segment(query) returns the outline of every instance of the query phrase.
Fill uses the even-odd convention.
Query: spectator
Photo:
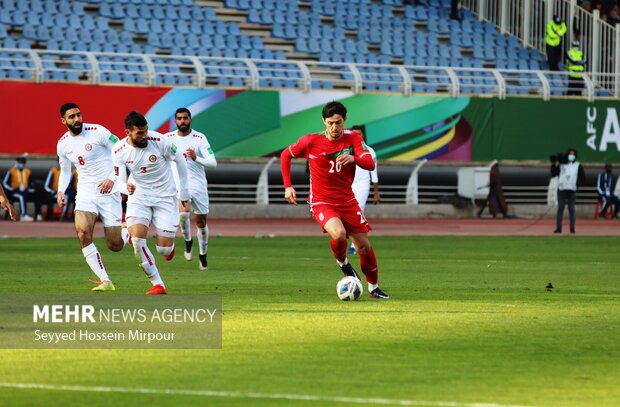
[[[507,211],[508,207],[503,190],[499,169],[499,166],[496,162],[491,168],[489,177],[489,193],[487,199],[478,213],[478,217],[481,216],[488,203],[490,213],[492,214],[494,219],[500,211],[505,219],[508,217]]]
[[[570,233],[574,235],[575,231],[576,216],[575,213],[576,193],[579,186],[582,185],[585,178],[585,173],[583,168],[577,160],[577,150],[570,148],[566,154],[562,153],[551,157],[551,176],[559,176],[558,181],[558,208],[556,218],[556,228],[553,233],[561,234],[564,208],[568,205],[569,216],[570,220]]]
[[[54,220],[54,208],[57,202],[57,197],[58,185],[60,174],[60,168],[57,157],[57,164],[53,167],[49,171],[39,199],[39,206],[44,205],[47,207],[47,211],[45,220],[50,221]],[[73,169],[72,178],[65,193],[66,205],[63,206],[60,218],[61,221],[68,221],[69,206],[74,205],[76,192],[77,176],[75,169]]]
[[[569,79],[567,96],[575,95],[578,96],[582,94],[584,86],[583,74],[587,60],[580,48],[580,41],[573,41],[571,49],[568,50],[566,54],[567,63],[566,65],[569,72]]]
[[[620,23],[619,7],[616,5],[610,10],[609,15],[607,19],[607,22],[611,25],[615,27],[616,25]]]
[[[34,219],[27,214],[27,205],[30,198],[30,194],[28,190],[31,172],[29,168],[26,168],[26,156],[21,156],[16,159],[16,164],[8,170],[3,183],[4,188],[10,201],[18,201],[20,208],[20,221],[33,221]]]
[[[459,0],[451,0],[451,9],[450,18],[456,20],[460,21],[461,19],[459,11]]]
[[[600,207],[599,217],[605,217],[605,214],[612,204],[615,206],[613,217],[618,219],[618,214],[620,211],[620,199],[615,194],[615,190],[617,181],[617,177],[613,175],[611,162],[605,165],[605,170],[598,175],[597,180],[597,188],[599,197]]]
[[[551,21],[549,21],[546,27],[546,47],[549,66],[549,70],[554,71],[559,70],[559,63],[561,59],[561,45],[562,37],[567,33],[566,25],[559,15],[556,14]]]

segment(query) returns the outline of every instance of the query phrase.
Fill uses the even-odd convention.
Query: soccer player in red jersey
[[[361,271],[365,274],[370,296],[374,298],[391,298],[378,287],[378,273],[376,257],[368,239],[368,233],[371,229],[352,191],[352,185],[357,165],[366,170],[374,170],[375,163],[362,138],[357,132],[344,129],[347,111],[343,104],[335,101],[323,106],[322,115],[326,130],[319,133],[309,134],[304,136],[284,150],[281,155],[281,168],[285,190],[285,198],[289,203],[297,205],[296,192],[292,185],[290,173],[292,158],[308,158],[310,173],[310,193],[308,200],[312,216],[330,237],[331,247],[337,262],[346,276],[359,277],[347,259],[347,237],[351,238],[357,248],[360,258]]]

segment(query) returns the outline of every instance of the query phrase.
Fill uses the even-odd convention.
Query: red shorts
[[[347,237],[350,234],[367,233],[372,229],[365,217],[356,200],[351,203],[341,206],[337,206],[326,204],[318,204],[311,207],[310,211],[314,219],[323,227],[323,231],[325,232],[324,225],[325,227],[326,222],[335,217],[339,218],[343,224],[347,233]]]

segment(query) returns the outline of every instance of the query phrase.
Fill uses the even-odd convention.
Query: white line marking
[[[94,386],[55,385],[34,383],[20,383],[0,382],[0,387],[20,389],[28,389],[62,391],[89,392],[114,393],[153,394],[170,395],[214,397],[252,399],[274,399],[308,401],[315,401],[337,403],[362,404],[416,406],[451,407],[529,407],[529,406],[488,403],[467,403],[443,401],[399,400],[395,399],[373,398],[333,397],[297,394],[278,394],[228,391],[167,389]]]

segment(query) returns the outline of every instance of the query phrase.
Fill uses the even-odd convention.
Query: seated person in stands
[[[57,161],[56,165],[49,170],[47,177],[39,198],[39,207],[43,205],[47,207],[46,221],[52,221],[54,218],[54,209],[57,202],[57,192],[60,173],[60,169],[57,157],[56,161]],[[68,221],[68,215],[70,204],[75,202],[75,196],[77,180],[77,175],[75,169],[73,169],[72,178],[66,191],[65,194],[67,204],[62,209],[60,220],[63,221]]]
[[[21,156],[16,159],[16,164],[8,170],[4,179],[3,184],[4,189],[9,200],[19,202],[20,212],[20,221],[33,221],[33,218],[27,214],[27,205],[30,199],[29,184],[31,172],[29,168],[26,168],[26,156]]]
[[[598,174],[597,181],[597,187],[600,205],[599,217],[603,217],[612,204],[615,207],[613,217],[618,219],[618,214],[620,210],[620,199],[615,194],[615,190],[617,181],[617,177],[614,176],[612,172],[613,168],[611,163],[606,163],[604,171]]]

